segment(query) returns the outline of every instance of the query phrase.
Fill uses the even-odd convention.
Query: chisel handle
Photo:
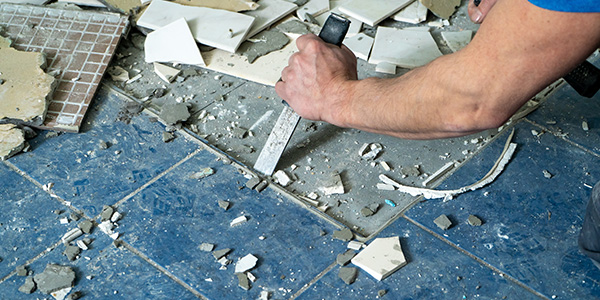
[[[593,97],[600,88],[600,69],[597,68],[592,64],[586,60],[567,75],[563,77],[568,84],[570,85],[582,96],[589,98]]]
[[[349,20],[337,14],[332,13],[327,19],[318,36],[324,41],[328,43],[333,44],[339,47],[341,46],[347,32],[349,28],[350,22]]]

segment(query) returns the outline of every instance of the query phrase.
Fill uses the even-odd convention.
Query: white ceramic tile
[[[454,52],[455,52],[463,48],[471,41],[472,37],[472,30],[465,30],[458,32],[441,32],[442,37],[446,42],[449,48]]]
[[[359,34],[346,38],[343,43],[356,55],[356,57],[367,61],[373,45],[374,39],[363,33],[359,33]]]
[[[369,62],[376,65],[382,62],[386,62],[391,63],[403,68],[413,68],[425,65],[436,58],[442,56],[435,41],[429,32],[424,29],[399,29],[387,27],[379,27],[376,34],[374,43]]]
[[[407,264],[407,262],[401,248],[399,237],[395,236],[396,237],[382,238],[378,238],[374,240],[363,250],[352,259],[351,262],[365,271],[378,280],[382,280],[403,266]]]
[[[104,4],[97,0],[59,0],[56,2],[69,3],[75,4],[83,6],[100,7],[106,7]],[[22,1],[17,1],[14,3],[22,3]],[[44,2],[48,2],[46,1],[41,1]]]
[[[246,37],[254,21],[254,17],[239,13],[223,10],[199,7],[186,6],[161,0],[153,0],[144,13],[137,22],[137,25],[155,30],[167,25],[180,18],[185,18],[195,39],[200,43],[221,49],[231,52],[235,52],[241,43]]]
[[[204,61],[187,23],[184,18],[180,18],[172,23],[154,31],[148,34],[146,39],[144,48],[145,52],[145,61],[149,63],[152,62],[174,62],[193,65],[205,65]]]
[[[297,12],[298,18],[304,21],[308,20],[305,14],[309,14],[315,17],[324,13],[330,9],[330,5],[329,0],[310,0],[305,4],[300,7]]]
[[[427,7],[423,5],[420,1],[416,0],[391,17],[396,21],[404,22],[413,24],[417,24],[422,22],[426,20],[428,11]]]
[[[201,52],[206,63],[206,68],[226,74],[270,86],[274,86],[281,76],[281,71],[287,66],[289,58],[292,54],[298,51],[296,46],[295,39],[290,35],[290,42],[283,48],[260,57],[250,64],[245,56],[230,53],[217,49],[211,51]]]
[[[176,76],[180,74],[181,70],[162,64],[154,62],[153,64],[154,66],[154,70],[157,75],[166,82],[168,83],[172,82],[175,78]]]
[[[248,37],[251,37],[258,33],[289,14],[294,11],[298,8],[295,4],[285,1],[281,0],[260,0],[257,2],[260,6],[256,10],[250,11],[245,12],[244,14],[255,18],[254,24],[252,26],[249,33],[248,32]]]
[[[394,64],[386,62],[382,62],[378,64],[377,63],[375,70],[377,72],[382,73],[395,75],[396,73],[397,66]]]
[[[362,0],[353,0],[342,5],[338,8],[341,12],[359,20],[373,27],[386,18],[392,15],[412,2],[414,0],[372,0],[368,1]]]

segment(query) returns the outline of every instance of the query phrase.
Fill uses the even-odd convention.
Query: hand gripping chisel
[[[260,154],[254,166],[254,169],[268,176],[272,175],[279,160],[301,118],[288,104],[283,101],[285,105]],[[341,46],[349,27],[350,21],[336,14],[331,14],[326,21],[318,36],[324,41],[339,46]]]

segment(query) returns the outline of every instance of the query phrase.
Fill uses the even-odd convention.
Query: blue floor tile
[[[69,261],[62,253],[65,248],[62,244],[27,267],[35,274],[43,272],[47,264],[55,264],[72,267],[76,273],[75,285],[72,291],[81,291],[86,299],[198,299],[195,295],[159,271],[151,265],[123,247],[116,248],[109,237],[97,230],[91,234],[86,236],[93,239],[89,250],[82,251],[80,258],[74,261]],[[51,297],[42,293],[38,290],[29,295],[17,291],[24,282],[26,278],[14,275],[0,285],[0,295],[10,295],[10,299],[34,299],[44,297],[49,300]]]
[[[388,293],[380,299],[504,299],[533,299],[538,298],[534,294],[494,273],[491,269],[483,266],[471,258],[431,235],[427,232],[403,219],[399,219],[392,225],[384,230],[378,237],[400,236],[400,241],[408,264],[381,281],[377,281],[367,273],[359,269],[359,274],[356,281],[352,285],[347,285],[338,277],[339,265],[333,269],[296,299],[378,299],[377,295],[379,290],[384,290]],[[355,267],[351,263],[347,266]]]
[[[579,95],[569,85],[565,85],[548,98],[538,109],[527,117],[529,119],[545,127],[552,132],[561,132],[567,134],[568,139],[591,150],[600,156],[600,113],[600,93],[598,93],[592,98],[586,98]],[[587,122],[589,127],[588,131],[583,131],[582,124],[583,120]],[[595,65],[600,66],[600,59]]]
[[[0,201],[1,205],[0,214],[0,260],[0,279],[5,277],[18,266],[33,258],[39,253],[51,246],[67,231],[67,227],[59,223],[59,218],[69,214],[67,209],[41,189],[10,169],[4,164],[0,162]],[[54,213],[55,209],[66,211],[60,216]]]
[[[577,239],[592,186],[600,179],[600,159],[581,149],[550,134],[535,137],[530,133],[534,126],[526,122],[520,122],[516,127],[515,141],[518,145],[517,151],[503,173],[492,183],[482,190],[468,192],[448,202],[434,200],[421,203],[409,210],[406,215],[434,231],[445,236],[454,243],[548,297],[556,296],[563,299],[588,299],[600,296],[600,271],[577,250]],[[500,154],[506,133],[484,151],[451,176],[439,189],[455,188],[474,182],[485,174]],[[446,231],[439,229],[432,221],[441,214],[447,214],[455,225]],[[470,214],[477,215],[485,222],[482,227],[473,227],[467,224],[467,219]],[[552,174],[551,179],[544,176],[544,169]]]
[[[268,189],[260,193],[243,187],[247,181],[234,167],[215,160],[213,155],[203,151],[185,162],[120,206],[118,210],[125,214],[118,231],[123,233],[123,240],[131,244],[210,299],[256,299],[263,289],[271,291],[274,299],[286,298],[306,284],[333,261],[337,253],[345,247],[345,243],[331,239],[331,233],[335,227],[288,200]],[[240,288],[234,274],[235,261],[249,253],[258,257],[258,265],[250,272],[258,278],[249,292]],[[220,265],[211,253],[201,251],[197,248],[204,242],[215,244],[217,249],[230,248],[231,252],[227,257],[234,262],[224,270],[219,270]],[[200,180],[189,178],[192,174],[206,167],[213,168],[215,174]],[[230,228],[230,221],[242,215],[248,217],[247,223]],[[231,206],[226,212],[217,205],[218,200],[230,200]],[[327,232],[327,236],[319,236],[321,228]]]
[[[54,192],[91,216],[98,214],[104,205],[112,204],[141,186],[196,149],[196,145],[181,138],[168,143],[162,141],[163,126],[158,123],[148,122],[148,116],[143,114],[133,118],[130,124],[117,121],[117,115],[127,100],[105,89],[101,89],[86,117],[82,132],[77,134],[62,134],[57,137],[47,138],[45,131],[29,142],[33,148],[31,152],[20,154],[10,159],[12,163],[42,184],[54,182]],[[109,142],[110,147],[104,151],[99,146],[101,141]]]

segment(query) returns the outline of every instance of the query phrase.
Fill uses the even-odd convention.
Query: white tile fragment
[[[422,22],[426,20],[427,16],[428,9],[420,1],[416,0],[391,17],[396,21],[404,22],[413,24],[417,24]]]
[[[393,237],[385,238],[378,238],[374,240],[363,250],[354,257],[351,262],[365,271],[378,280],[382,280],[403,266],[408,264],[402,251],[398,235]]]
[[[283,0],[260,0],[256,2],[260,6],[255,10],[245,11],[244,14],[256,18],[247,36],[251,37],[268,27],[297,9],[297,5]]]
[[[391,171],[391,168],[387,162],[383,161],[381,162],[380,163],[380,164],[385,171]]]
[[[242,273],[247,271],[255,267],[258,260],[258,258],[251,254],[247,254],[247,255],[240,259],[236,264],[235,269],[235,273]]]
[[[286,172],[282,170],[279,170],[273,174],[273,176],[276,181],[276,182],[285,187],[286,186],[287,186],[294,181],[288,176]]]
[[[310,21],[308,15],[306,14],[310,14],[313,18],[329,10],[330,6],[329,0],[311,0],[297,9],[297,17],[303,21]]]
[[[113,232],[114,226],[112,222],[110,222],[110,219],[99,224],[98,227],[100,230],[106,234],[111,235]]]
[[[225,10],[191,6],[187,6],[167,1],[159,0],[153,0],[142,15],[137,22],[138,26],[144,27],[155,30],[167,25],[181,18],[185,18],[196,41],[206,45],[218,48],[233,53],[235,52],[241,43],[246,37],[254,21],[254,17],[239,13],[230,12]],[[231,29],[233,35],[229,34]]]
[[[187,22],[184,18],[180,18],[175,21],[152,32],[147,35],[144,46],[145,56],[146,63],[159,62],[169,62],[204,66],[205,63]]]
[[[589,126],[587,121],[582,121],[582,128],[584,131],[588,131],[589,130]]]
[[[111,222],[115,222],[119,221],[122,217],[122,214],[116,211],[115,211],[111,217],[110,220]]]
[[[335,173],[327,180],[326,181],[326,186],[318,188],[326,195],[341,194],[345,194],[344,186],[341,177],[339,173]]]
[[[357,251],[361,249],[364,245],[363,243],[356,241],[350,241],[347,246],[348,249],[357,250]]]
[[[78,240],[76,243],[79,248],[83,250],[88,250],[89,248],[83,240]]]
[[[357,58],[367,61],[370,54],[371,50],[374,40],[373,38],[363,33],[359,33],[357,34],[346,38],[343,43],[352,51]]]
[[[257,277],[250,272],[247,272],[246,274],[248,278],[251,282],[255,282],[257,278],[255,278]]]
[[[181,72],[181,70],[162,64],[154,62],[153,64],[155,73],[163,80],[168,83],[171,83]]]
[[[61,218],[60,220],[60,224],[68,224],[69,222],[68,218]]]
[[[472,30],[464,30],[457,32],[447,32],[445,31],[441,32],[442,37],[445,41],[449,48],[454,52],[456,52],[463,48],[471,42],[472,36]]]
[[[248,220],[246,216],[240,216],[231,221],[230,226],[233,227],[244,223]]]
[[[339,9],[342,13],[359,20],[371,26],[375,26],[380,22],[410,4],[414,0],[372,0],[368,1],[362,0],[351,0],[339,6]]]
[[[375,71],[381,73],[395,75],[397,66],[394,64],[387,62],[381,62],[376,65]]]
[[[391,63],[403,68],[413,68],[422,66],[443,55],[442,54],[435,41],[429,32],[421,27],[414,29],[409,28],[401,29],[379,26],[376,34],[374,43],[369,62],[376,65],[382,62],[386,62]]]
[[[390,184],[382,183],[377,183],[376,185],[377,189],[381,190],[385,190],[392,191],[396,189],[396,187]]]
[[[77,238],[83,234],[83,231],[79,228],[77,227],[70,230],[66,233],[65,233],[61,239],[62,242],[64,243],[68,243],[72,241]]]

